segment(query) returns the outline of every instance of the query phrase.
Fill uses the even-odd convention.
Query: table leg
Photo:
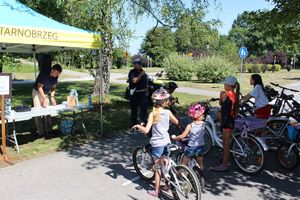
[[[15,124],[15,120],[13,120],[13,135],[15,143],[15,145],[19,156],[20,151],[18,143],[16,136],[16,129]]]
[[[75,120],[76,114],[74,110],[73,113],[73,122],[71,130],[71,134],[73,134],[75,129]]]
[[[82,109],[81,111],[81,123],[85,134],[89,134],[88,133],[85,126],[83,119],[84,119],[84,114]]]

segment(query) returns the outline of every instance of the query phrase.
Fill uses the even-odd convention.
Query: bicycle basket
[[[259,119],[252,117],[246,117],[244,118],[236,119],[235,122],[235,129],[239,130],[243,130],[245,127],[248,128],[248,131],[252,132],[260,128],[262,128],[264,127],[266,123],[266,119]]]

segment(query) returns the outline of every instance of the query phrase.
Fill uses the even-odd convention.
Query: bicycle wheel
[[[205,128],[204,139],[204,144],[205,148],[204,155],[206,155],[212,148],[213,143],[212,140],[211,133],[210,135],[209,129]]]
[[[142,180],[149,181],[153,181],[155,177],[152,168],[154,164],[155,164],[154,159],[149,151],[150,150],[148,150],[141,146],[138,146],[134,151],[132,156],[134,168],[139,176],[140,176]]]
[[[288,151],[289,147],[287,146],[280,146],[277,151],[277,155],[276,156],[277,160],[282,167],[289,170],[293,169],[297,166],[299,159],[299,155],[296,149],[294,148],[293,147],[288,155]]]
[[[248,174],[254,174],[260,172],[263,168],[265,163],[265,159],[264,152],[263,148],[255,137],[251,135],[248,135],[248,137],[243,138],[240,133],[233,138],[231,146],[232,156],[234,162],[238,167],[240,169],[244,172]]]
[[[175,200],[189,199],[190,200],[201,200],[201,195],[199,182],[195,175],[187,166],[183,165],[179,164],[181,165],[172,166],[169,172],[169,173],[171,177],[170,182],[169,182],[172,193]]]
[[[199,167],[195,166],[194,165],[193,170],[194,172],[197,177],[200,184],[202,194],[203,192],[204,194],[205,182],[206,182],[205,179],[203,172]]]

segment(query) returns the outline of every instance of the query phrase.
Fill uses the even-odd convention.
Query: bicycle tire
[[[256,174],[260,172],[264,167],[265,163],[265,159],[264,150],[257,139],[253,136],[251,135],[247,135],[249,136],[244,138],[240,135],[242,134],[238,134],[235,136],[236,140],[233,139],[231,145],[232,154],[232,158],[234,162],[240,170],[248,174]],[[239,145],[242,146],[244,152],[245,150],[245,155],[238,155],[243,153]]]
[[[193,170],[194,172],[197,177],[200,184],[202,194],[203,193],[204,193],[205,184],[206,184],[205,178],[203,174],[203,173],[199,167],[195,166],[194,165]]]
[[[135,170],[142,180],[149,181],[149,182],[154,180],[155,176],[154,172],[152,170],[153,165],[155,164],[154,159],[152,155],[148,149],[144,149],[144,147],[143,146],[139,146],[135,148],[132,155],[133,165]],[[142,158],[142,157],[144,153],[145,159]]]
[[[201,194],[199,182],[196,176],[193,171],[190,170],[187,166],[180,164],[179,165],[173,166],[171,168],[169,173],[170,173],[171,180],[170,185],[171,191],[175,200],[189,199],[192,200],[201,200]],[[177,188],[172,184],[176,184],[175,180],[179,180],[178,181],[179,186]],[[186,195],[191,195],[192,197],[188,196]],[[182,191],[177,191],[180,189]]]
[[[299,154],[295,147],[291,149],[291,151],[289,155],[287,156],[288,151],[289,147],[284,145],[282,145],[277,149],[276,156],[278,163],[285,169],[290,170],[294,169],[298,165],[299,159]]]
[[[204,136],[204,143],[205,149],[203,153],[205,155],[212,149],[213,145],[211,134],[210,134],[208,129],[206,128],[205,127],[205,132],[203,138]]]

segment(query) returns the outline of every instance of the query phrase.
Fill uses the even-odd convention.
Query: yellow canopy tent
[[[101,45],[101,39],[100,34],[84,30],[64,24],[58,22],[42,15],[22,4],[16,0],[0,0],[0,52],[5,53],[33,53],[34,59],[36,53],[43,53],[52,51],[56,51],[72,49],[99,49]],[[35,65],[35,78],[36,76],[36,63]],[[3,121],[5,119],[1,117]]]

